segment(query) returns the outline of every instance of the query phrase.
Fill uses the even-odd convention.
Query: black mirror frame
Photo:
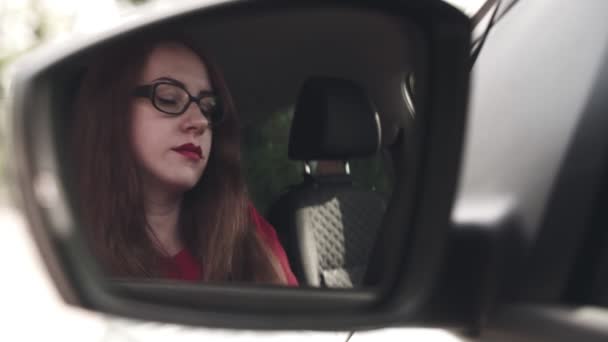
[[[218,1],[205,7],[201,5],[154,17],[108,33],[95,41],[77,43],[62,51],[43,52],[21,62],[28,67],[20,70],[14,83],[11,130],[11,151],[15,159],[12,166],[18,181],[15,188],[15,196],[22,208],[52,277],[65,300],[69,303],[91,309],[133,318],[175,323],[238,329],[304,329],[327,330],[366,329],[389,325],[418,324],[439,324],[428,311],[445,253],[445,243],[450,225],[450,215],[459,172],[469,80],[468,72],[470,29],[469,20],[463,13],[440,1],[353,1],[347,6],[387,12],[394,16],[404,16],[418,24],[429,41],[429,75],[428,100],[422,113],[418,113],[416,127],[403,128],[417,134],[402,134],[402,140],[392,148],[392,153],[407,161],[394,169],[408,174],[398,186],[413,189],[410,196],[399,200],[405,207],[389,208],[389,216],[393,222],[408,222],[409,228],[394,224],[383,231],[379,241],[385,247],[375,250],[374,260],[385,265],[390,277],[369,273],[369,279],[376,279],[380,285],[376,288],[347,291],[254,287],[195,286],[190,284],[154,284],[134,282],[114,283],[104,278],[92,261],[79,257],[87,253],[84,245],[74,232],[72,220],[56,162],[50,116],[37,111],[34,104],[45,101],[50,95],[51,86],[45,78],[56,66],[78,57],[85,51],[97,47],[134,32],[175,22],[194,13],[212,15],[242,11],[331,6],[346,6],[340,1],[260,1]],[[417,170],[410,170],[409,162],[418,166]],[[425,146],[424,154],[419,152],[418,146]]]

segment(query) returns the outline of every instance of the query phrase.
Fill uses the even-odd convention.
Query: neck
[[[144,194],[144,207],[146,215],[146,219],[150,229],[149,233],[152,240],[157,243],[159,248],[162,252],[172,256],[178,253],[184,247],[179,235],[178,222],[180,214],[182,196],[160,191],[151,191],[151,189],[147,189]]]

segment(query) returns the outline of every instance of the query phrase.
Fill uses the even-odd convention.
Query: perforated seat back
[[[277,201],[277,205],[270,209],[269,219],[276,227],[289,256],[296,274],[302,282],[313,286],[338,287],[349,287],[360,285],[368,263],[370,253],[386,207],[386,201],[381,195],[375,192],[357,188],[349,181],[315,180],[311,179],[293,188]]]
[[[347,173],[340,174],[332,171],[332,175],[308,174],[302,183],[289,189],[270,208],[268,219],[274,225],[290,259],[291,265],[301,284],[331,287],[350,287],[361,284],[386,206],[386,201],[381,195],[373,191],[356,187]],[[292,123],[288,153],[291,160],[340,162],[352,159],[373,157],[381,148],[381,129],[379,117],[364,90],[352,81],[332,78],[313,78],[304,83],[299,96]]]

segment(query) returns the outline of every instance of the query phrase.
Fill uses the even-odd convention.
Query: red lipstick
[[[193,143],[187,143],[174,148],[172,150],[176,152],[181,154],[187,158],[193,160],[198,160],[202,159],[202,151],[200,147],[200,146],[192,144]]]

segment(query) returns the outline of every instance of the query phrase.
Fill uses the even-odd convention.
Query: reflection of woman
[[[116,48],[98,60],[86,73],[75,104],[74,135],[80,209],[95,252],[102,264],[113,276],[166,277],[186,280],[239,281],[296,285],[297,281],[290,270],[285,254],[272,227],[260,216],[248,200],[240,166],[239,132],[236,112],[225,82],[215,66],[194,49],[174,40],[131,44]]]

